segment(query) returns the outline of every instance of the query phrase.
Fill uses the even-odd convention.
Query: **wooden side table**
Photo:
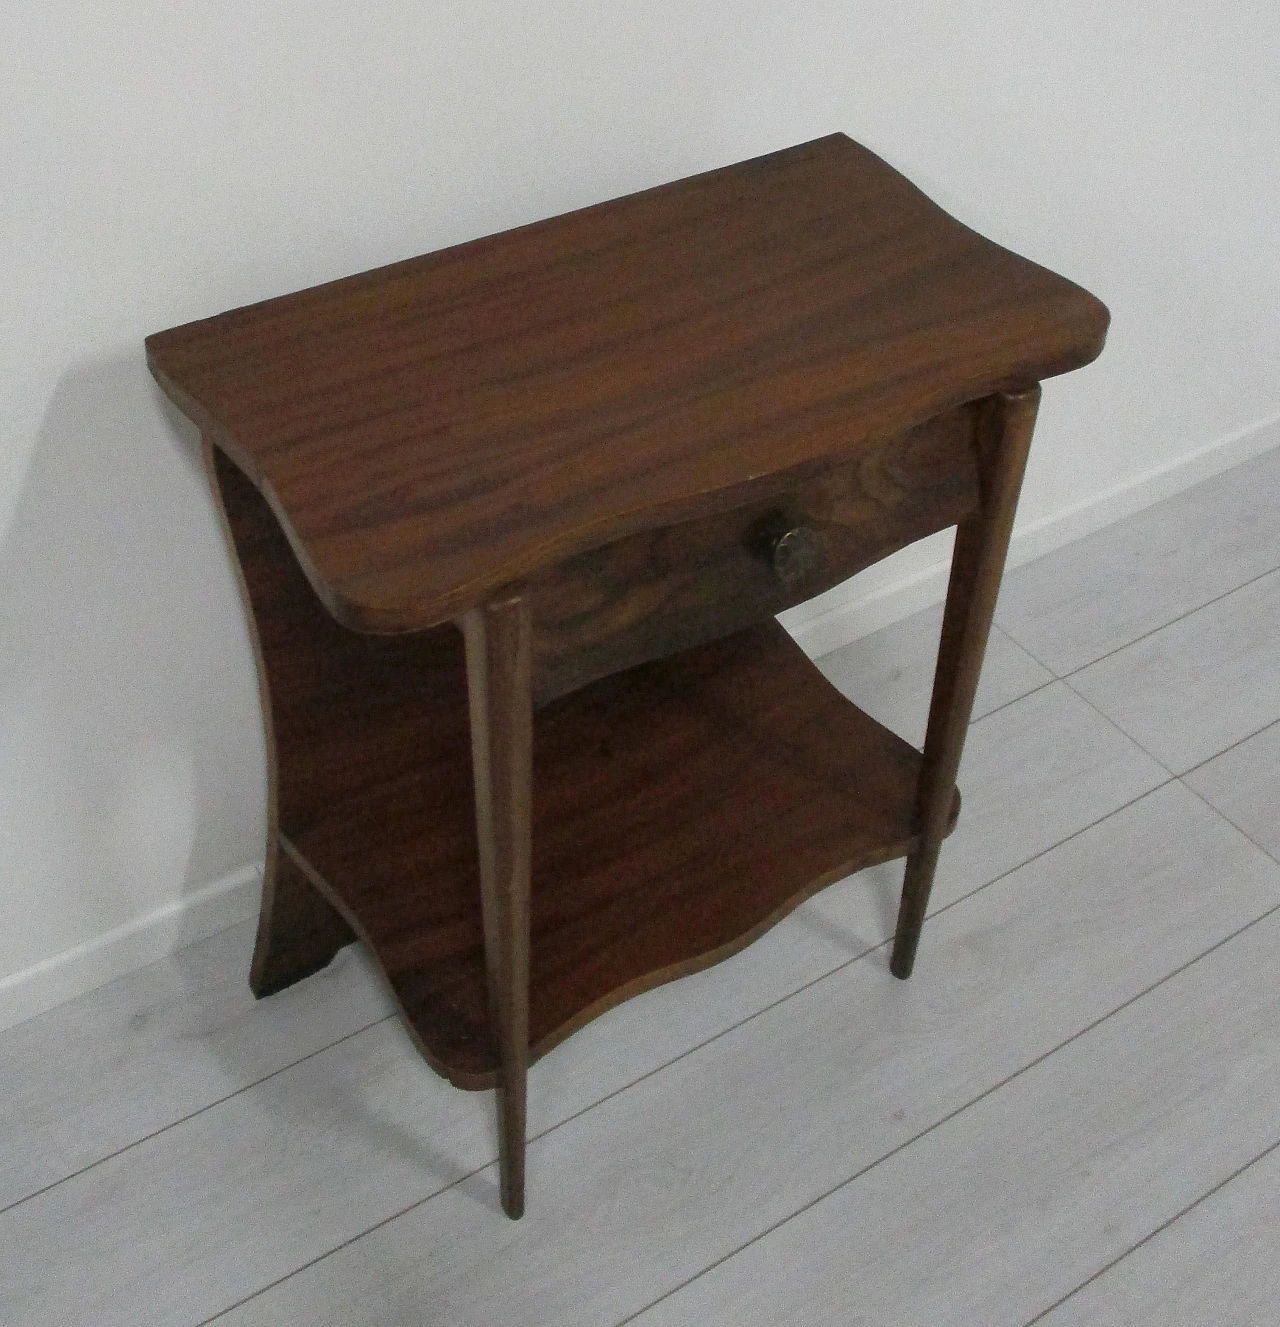
[[[939,850],[958,810],[955,778],[993,610],[1043,378],[1082,366],[1101,352],[1109,315],[1089,293],[965,229],[868,150],[839,135],[149,337],[148,364],[164,390],[201,429],[255,630],[270,762],[268,861],[251,984],[261,997],[319,969],[356,937],[374,953],[424,1058],[461,1088],[498,1087],[503,1208],[522,1213],[527,1064],[615,1003],[737,951],[822,886],[878,860],[908,858],[892,971],[910,974]],[[921,754],[836,694],[772,618],[919,537],[955,524],[958,531],[925,751]]]

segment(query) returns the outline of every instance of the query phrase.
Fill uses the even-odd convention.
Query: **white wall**
[[[0,980],[0,1023],[34,1010],[250,910],[263,829],[262,753],[251,664],[233,585],[187,429],[162,402],[143,370],[142,336],[183,321],[841,129],[877,150],[974,227],[1088,285],[1113,308],[1112,342],[1098,366],[1049,385],[1022,509],[1023,556],[1280,438],[1256,427],[1280,415],[1275,336],[1280,277],[1276,224],[1280,100],[1273,66],[1280,26],[1271,2],[936,0],[835,3],[466,0],[226,0],[215,6],[171,0],[45,0],[5,7],[0,30]],[[936,543],[792,619],[811,648],[827,647],[913,602],[884,592],[916,576],[915,599],[938,590]]]

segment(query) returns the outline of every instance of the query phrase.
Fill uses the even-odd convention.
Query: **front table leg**
[[[994,611],[1040,397],[1039,384],[1019,392],[998,394],[987,401],[978,439],[980,504],[976,512],[958,525],[916,805],[917,848],[907,859],[891,967],[894,976],[905,979],[911,975],[938,859],[953,800],[955,783]]]
[[[499,1062],[497,1091],[502,1205],[509,1218],[523,1215],[528,1045],[532,735],[531,628],[528,607],[517,597],[469,610],[460,621],[465,638],[485,950],[491,1020]]]

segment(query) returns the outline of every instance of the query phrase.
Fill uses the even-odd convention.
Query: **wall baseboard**
[[[0,981],[0,1030],[37,1015],[223,929],[257,915],[263,864],[257,863],[215,881],[145,916]],[[1008,565],[1024,564],[1194,485],[1280,444],[1279,417],[1239,432],[1183,458],[1116,487],[1084,503],[1014,530]],[[789,624],[790,632],[811,657],[820,656],[940,601],[945,593],[949,561],[943,560],[866,593],[851,585],[847,596],[809,619]]]
[[[1275,447],[1280,446],[1280,416],[1248,427],[1174,462],[1127,481],[1091,499],[1037,521],[1014,528],[1008,559],[1010,569],[1025,564],[1180,492]],[[856,582],[849,584],[847,595],[809,619],[787,621],[788,631],[814,659],[943,600],[949,572],[949,556],[868,593],[859,593]]]
[[[40,1014],[226,928],[257,916],[263,867],[261,862],[228,874],[155,911],[0,980],[0,1031]]]

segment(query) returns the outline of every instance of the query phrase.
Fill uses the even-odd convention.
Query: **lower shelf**
[[[534,717],[530,1042],[535,1059],[599,1013],[634,994],[713,963],[739,949],[824,885],[872,863],[909,853],[920,753],[843,699],[772,619],[715,642],[599,680],[544,707]],[[496,1067],[488,1025],[465,669],[461,634],[452,626],[403,637],[361,636],[339,627],[320,605],[265,500],[220,452],[211,463],[251,607],[269,717],[273,822],[298,867],[368,946],[389,979],[416,1041],[428,1061],[460,1087],[492,1086]],[[348,935],[342,921],[312,907],[297,877],[289,893],[303,958],[320,960]]]
[[[839,696],[780,627],[771,621],[677,656],[610,677],[549,706],[535,716],[530,1019],[531,1056],[536,1058],[602,1012],[636,993],[711,964],[741,948],[823,886],[855,870],[908,852],[920,753]],[[455,1084],[471,1089],[493,1085],[495,1065],[488,1025],[461,640],[443,628],[431,680],[435,719],[454,714],[456,731],[436,733],[414,768],[387,786],[365,789],[296,836],[293,847],[376,954],[426,1058]]]

